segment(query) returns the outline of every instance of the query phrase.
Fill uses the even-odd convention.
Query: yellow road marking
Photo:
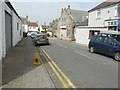
[[[58,78],[62,84],[64,88],[69,88],[64,81],[57,71],[52,64],[44,54],[43,55],[48,62],[52,69],[55,73]],[[43,53],[43,52],[42,51],[42,53]]]
[[[51,63],[55,66],[65,79],[68,83],[69,87],[76,89],[75,85],[71,82],[71,81],[61,70],[55,63],[48,55],[42,47],[41,49],[45,55],[49,58],[50,61],[51,59]]]

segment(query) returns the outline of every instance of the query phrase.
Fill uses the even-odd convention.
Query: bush
[[[50,34],[49,33],[45,34],[48,36],[46,37],[50,37]]]

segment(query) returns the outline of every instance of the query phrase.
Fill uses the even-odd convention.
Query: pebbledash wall
[[[5,16],[5,12],[6,12],[11,15],[12,19],[12,23],[11,21],[12,27],[12,31],[11,29],[12,33],[11,31],[12,38],[11,42],[12,40],[11,47],[10,48],[14,46],[21,40],[23,36],[22,32],[23,32],[21,28],[21,19],[20,18],[13,9],[13,6],[11,9],[10,6],[7,5],[4,1],[5,0],[0,0],[0,60],[5,57],[8,50],[6,48],[6,42],[7,44],[6,39],[6,32],[8,31],[5,31],[5,27],[6,29],[5,24],[5,18],[6,20]],[[12,7],[11,3],[10,4]]]

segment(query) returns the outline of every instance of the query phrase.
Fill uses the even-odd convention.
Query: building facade
[[[80,23],[89,18],[86,17],[88,16],[88,12],[87,11],[79,10],[74,10],[70,8],[70,6],[69,4],[67,10],[66,8],[62,9],[64,8],[61,9],[61,14],[60,18],[58,22],[57,35],[57,37],[63,39],[74,40],[74,28],[78,25],[80,25]]]
[[[28,32],[38,32],[38,22],[30,22],[29,20],[28,25]]]
[[[88,26],[79,26],[75,28],[75,33],[76,31],[75,35],[76,43],[85,44],[83,45],[88,45],[89,41],[90,40],[92,36],[97,35],[101,32],[103,31],[103,32],[111,30],[115,31],[119,31],[120,27],[120,0],[116,0],[115,2],[112,1],[111,3],[110,0],[106,0],[108,1],[105,1],[95,7],[88,11],[89,13]]]
[[[22,20],[22,24],[23,36],[25,36],[26,38],[28,31],[28,16],[24,17],[26,18],[21,18]]]
[[[16,45],[21,39],[23,37],[21,25],[21,19],[15,10],[12,5],[9,1],[5,2],[4,0],[0,0],[0,60],[2,60],[2,58],[6,56],[8,50],[12,47]]]
[[[93,26],[98,27],[105,27],[109,30],[115,30],[115,31],[120,29],[119,25],[120,21],[120,0],[116,0],[114,3],[114,1],[110,2],[110,0],[106,0],[108,1],[103,2],[97,6],[90,10],[89,11],[89,24],[88,22],[89,27],[95,27]]]

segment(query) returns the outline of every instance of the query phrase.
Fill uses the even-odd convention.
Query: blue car
[[[104,54],[109,56],[113,56],[115,60],[120,61],[120,44],[119,40],[120,42],[120,37],[116,36],[108,35],[96,35],[98,36],[93,36],[90,41],[88,45],[89,51],[92,53],[96,52]]]
[[[31,37],[33,40],[36,36],[36,34],[34,33],[33,34],[32,32]]]

